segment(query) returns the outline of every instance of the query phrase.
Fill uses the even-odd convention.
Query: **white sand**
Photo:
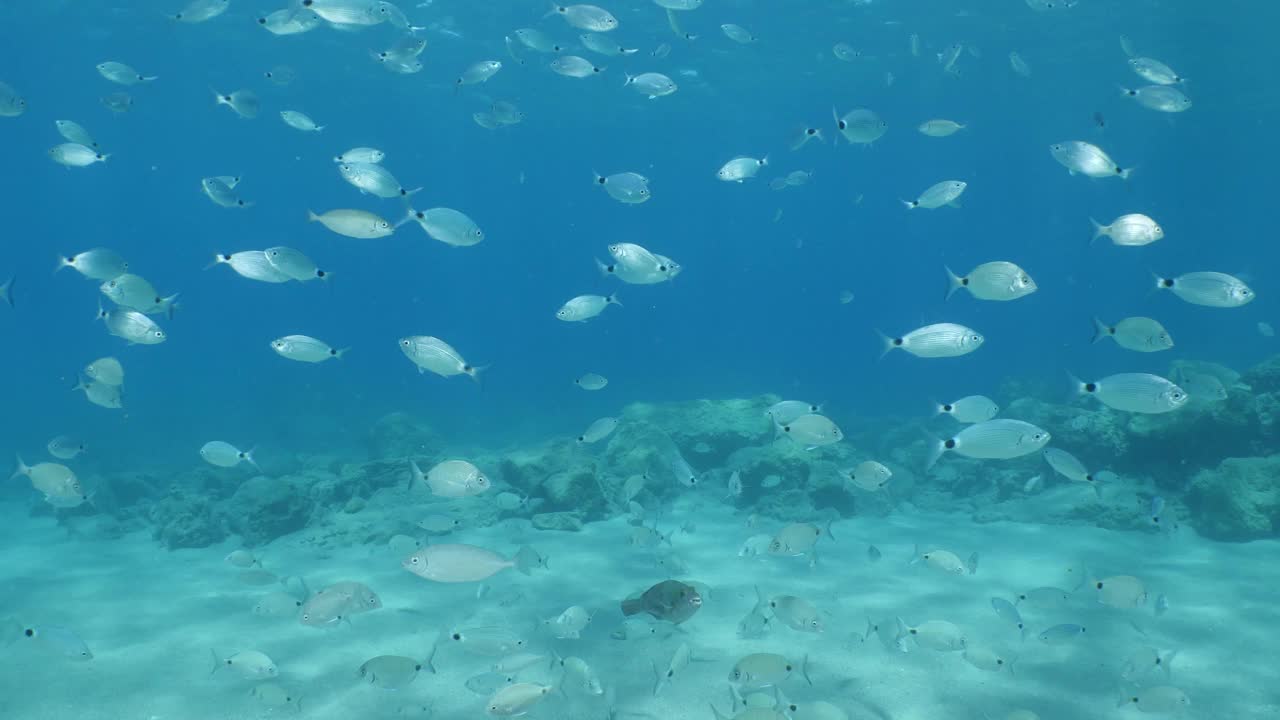
[[[341,579],[361,580],[380,593],[386,608],[353,618],[352,625],[325,631],[250,614],[255,598],[272,588],[245,588],[222,558],[232,547],[168,553],[142,534],[115,541],[72,537],[49,518],[30,519],[22,506],[0,507],[0,617],[73,628],[90,644],[96,658],[79,664],[45,652],[24,637],[0,652],[0,717],[16,720],[200,720],[296,716],[289,710],[265,711],[249,693],[252,683],[223,670],[210,678],[210,647],[225,655],[244,648],[265,651],[280,665],[279,683],[304,696],[302,718],[395,718],[402,706],[432,706],[435,718],[484,718],[483,698],[464,689],[463,682],[493,662],[444,646],[435,660],[441,674],[421,676],[403,692],[382,691],[363,683],[354,672],[362,662],[378,654],[424,655],[440,626],[512,624],[540,647],[583,658],[616,690],[618,710],[664,718],[711,718],[708,701],[728,712],[727,676],[735,660],[749,652],[777,652],[809,660],[814,688],[795,677],[784,688],[792,700],[825,699],[847,708],[853,717],[904,720],[998,717],[1017,706],[1033,710],[1046,720],[1140,717],[1135,707],[1116,708],[1118,670],[1132,649],[1145,645],[1178,652],[1171,680],[1194,700],[1187,717],[1227,720],[1280,717],[1280,682],[1275,659],[1280,636],[1275,559],[1280,543],[1223,544],[1201,541],[1186,530],[1176,537],[1021,524],[972,525],[964,518],[901,515],[836,523],[837,544],[823,539],[817,569],[793,559],[742,560],[735,555],[743,538],[781,526],[768,520],[752,531],[709,493],[660,521],[664,530],[695,521],[696,534],[675,534],[675,549],[690,571],[677,576],[706,583],[714,590],[682,638],[623,642],[607,637],[621,619],[617,600],[666,577],[647,552],[627,546],[623,520],[593,525],[581,533],[541,533],[513,523],[457,534],[454,539],[509,552],[526,540],[550,557],[551,570],[526,577],[509,570],[494,578],[491,593],[477,601],[475,585],[437,585],[405,573],[385,548],[316,549],[306,531],[263,549],[270,569],[304,575],[313,588]],[[1133,574],[1145,579],[1153,597],[1165,592],[1172,608],[1159,619],[1148,608],[1124,612],[1099,605],[1083,590],[1071,608],[1051,612],[1023,609],[1031,634],[1024,644],[991,612],[989,597],[1062,582],[1063,570],[1079,558],[1100,574]],[[1016,676],[981,672],[956,655],[915,648],[908,654],[886,652],[876,639],[859,642],[868,617],[901,616],[913,624],[936,618],[962,625],[971,646],[995,645],[1017,657]],[[780,626],[766,639],[739,641],[735,625],[754,603],[753,583],[769,594],[799,594],[830,613],[825,634],[802,634]],[[977,576],[951,577],[905,561],[914,543],[982,555]],[[580,640],[553,641],[534,624],[576,603],[598,613]],[[604,718],[604,705],[551,697],[530,715],[535,718]],[[663,668],[681,641],[689,642],[697,658],[654,699],[651,661]],[[1067,646],[1045,646],[1033,634],[1062,621],[1084,624],[1086,636]],[[885,555],[878,564],[867,561],[866,541],[874,541]],[[495,604],[516,589],[524,596],[509,609]]]

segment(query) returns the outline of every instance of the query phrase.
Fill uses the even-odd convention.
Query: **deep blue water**
[[[0,453],[38,454],[60,432],[82,435],[105,468],[196,463],[200,444],[216,437],[272,453],[360,443],[371,422],[389,410],[409,410],[460,439],[479,444],[573,432],[630,402],[775,393],[827,403],[833,418],[923,412],[927,399],[994,391],[1007,378],[1028,377],[1062,385],[1063,373],[1163,372],[1175,357],[1214,360],[1242,368],[1274,350],[1254,325],[1272,317],[1274,114],[1278,104],[1264,69],[1274,63],[1267,10],[1256,3],[1082,2],[1066,14],[1037,14],[1020,2],[717,2],[681,19],[698,41],[677,40],[656,5],[638,0],[614,3],[620,42],[643,49],[634,57],[597,59],[607,73],[580,81],[555,75],[530,51],[522,67],[508,56],[501,38],[519,26],[538,27],[567,43],[578,34],[534,0],[493,4],[444,0],[405,11],[422,26],[452,18],[461,38],[426,30],[425,71],[408,77],[386,73],[366,56],[395,40],[392,27],[274,38],[253,23],[254,4],[237,1],[227,15],[204,25],[176,26],[162,18],[176,3],[6,3],[0,7],[0,77],[27,98],[29,111],[0,121],[5,163],[0,182],[5,207],[0,273],[17,273],[17,309],[0,308],[7,347],[0,360],[6,403]],[[400,203],[360,195],[340,179],[330,157],[356,145],[375,145],[403,184],[424,187],[414,205],[455,207],[477,220],[488,237],[475,248],[447,248],[408,224],[386,240],[351,241],[306,222],[306,211],[358,206],[398,220]],[[54,256],[99,246],[115,248],[164,293],[181,292],[182,307],[161,346],[127,347],[96,323],[97,285],[66,270],[53,275]],[[337,276],[331,284],[262,285],[208,265],[214,254],[283,244],[301,249]],[[1142,83],[1125,65],[1119,35],[1188,76],[1192,110],[1171,116],[1139,108],[1115,89]],[[1151,292],[1150,270],[1172,274],[1204,269],[1245,274],[1260,298],[1245,308],[1215,311]],[[986,347],[965,358],[929,361],[895,353],[879,361],[875,328],[896,334],[937,321],[962,322],[986,334]],[[995,258],[1014,260],[1034,275],[1040,292],[1013,303],[983,303],[960,294],[943,304],[944,263],[960,272]],[[671,284],[634,287],[599,277],[592,263],[614,241],[635,241],[678,260],[686,270]],[[871,148],[812,144],[792,153],[785,140],[796,125],[819,126],[833,140],[831,108],[872,107],[889,122],[889,132]],[[492,363],[481,388],[464,379],[419,375],[395,344],[411,333],[442,336],[477,364]],[[1112,320],[1145,313],[1163,321],[1178,342],[1174,351],[1146,357],[1089,341],[1093,314]],[[1048,144],[1071,138],[1096,142],[1136,173],[1128,182],[1071,177],[1048,155]],[[104,410],[68,390],[79,367],[113,353],[128,370],[126,412]],[[1151,213],[1166,229],[1166,239],[1140,250],[1089,243],[1089,216],[1107,221],[1125,212]],[[62,117],[82,123],[112,156],[107,164],[67,170],[46,158]],[[267,342],[290,332],[354,348],[341,362],[310,366],[279,359]],[[133,111],[113,116],[97,99],[117,89],[93,70],[109,58],[161,79],[132,89]],[[652,179],[654,200],[636,207],[616,203],[590,182],[593,172],[639,171]],[[907,211],[898,202],[947,177],[969,181],[961,210]],[[553,313],[569,296],[617,290],[624,304],[585,324],[560,323]],[[216,207],[199,192],[200,177],[244,175],[240,193],[256,205],[242,212]],[[682,89],[652,102],[622,86],[623,72],[667,71]],[[743,185],[719,183],[713,172],[731,156],[769,154],[770,168]],[[528,115],[519,126],[490,132],[471,122],[489,99],[512,100]],[[258,91],[262,115],[242,121],[214,103],[209,87]],[[454,95],[451,85],[464,66],[488,57],[506,65],[489,83]],[[970,128],[948,139],[924,138],[914,127],[932,116],[956,119]],[[955,41],[967,44],[959,78],[944,75],[932,55]],[[279,122],[282,109],[302,109],[328,128],[305,135]],[[814,170],[810,185],[775,193],[767,180],[794,169]],[[606,392],[583,394],[571,381],[589,369],[611,378]],[[730,21],[752,28],[760,43],[732,44],[715,26]],[[276,88],[261,73],[281,63],[298,71],[293,85]],[[841,40],[870,56],[850,65],[830,53]],[[1032,64],[1030,79],[1009,70],[1011,49]],[[911,32],[924,40],[921,58],[907,52]],[[666,60],[649,57],[661,41],[674,46]],[[845,287],[856,295],[848,306],[835,299]]]

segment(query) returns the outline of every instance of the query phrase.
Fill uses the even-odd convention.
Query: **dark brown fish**
[[[637,598],[629,598],[622,601],[621,608],[624,615],[629,616],[646,613],[658,619],[678,624],[690,619],[701,606],[702,598],[693,586],[674,580],[666,580],[652,586]]]

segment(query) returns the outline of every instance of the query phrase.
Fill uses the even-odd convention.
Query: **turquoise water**
[[[1024,3],[714,1],[676,15],[685,40],[651,0],[606,4],[620,25],[608,36],[639,52],[620,58],[592,54],[542,2],[401,4],[424,49],[421,73],[391,74],[368,57],[408,32],[389,23],[276,37],[259,26],[261,6],[234,0],[226,12],[198,25],[172,22],[177,3],[7,3],[0,7],[0,79],[25,101],[25,112],[0,118],[6,229],[0,248],[0,281],[14,275],[13,307],[0,306],[9,348],[0,363],[8,394],[0,451],[45,463],[49,439],[68,433],[89,448],[68,464],[94,502],[56,512],[20,477],[0,490],[13,525],[1,612],[19,628],[69,627],[94,649],[92,663],[69,663],[13,636],[3,659],[11,679],[30,666],[44,689],[35,701],[7,700],[12,717],[383,716],[432,699],[439,717],[479,717],[486,704],[461,685],[494,661],[461,655],[390,699],[364,687],[353,671],[372,655],[425,649],[438,628],[467,623],[516,627],[541,652],[582,655],[610,688],[609,699],[553,696],[529,710],[534,717],[701,716],[712,700],[729,716],[723,678],[740,655],[806,643],[822,669],[794,695],[840,703],[850,717],[1004,716],[1021,706],[1048,718],[1132,716],[1116,693],[1168,683],[1187,691],[1198,717],[1228,697],[1236,717],[1268,717],[1277,700],[1267,688],[1233,689],[1217,663],[1241,637],[1233,614],[1274,618],[1267,600],[1243,609],[1228,600],[1263,575],[1279,518],[1271,473],[1274,340],[1258,324],[1275,322],[1270,277],[1271,116],[1280,104],[1267,84],[1272,10],[1249,3],[1080,2],[1040,12]],[[1106,625],[1092,650],[1033,652],[1020,677],[981,674],[954,654],[860,642],[865,614],[955,621],[984,642],[999,631],[986,599],[1053,583],[1083,556],[1092,573],[1143,577],[1150,601],[1124,615],[1101,609],[1086,586],[1054,621]],[[926,474],[928,446],[962,427],[932,414],[931,401],[990,395],[1008,417],[1038,423],[1093,470],[1119,473],[1100,497],[1056,477],[1037,453],[1011,460],[947,458]],[[493,593],[524,588],[514,608],[406,574],[387,544],[394,534],[421,539],[416,523],[428,511],[466,519],[460,539],[510,556],[521,545],[556,549],[547,574],[501,573]],[[356,146],[377,147],[418,208],[455,207],[484,229],[480,245],[450,248],[408,223],[384,239],[350,239],[307,221],[308,210],[363,209],[398,223],[404,204],[362,193],[342,180],[331,157]],[[299,597],[341,579],[362,581],[381,594],[386,608],[316,637],[290,620],[267,624],[246,610],[264,590],[240,584],[221,558],[244,543]],[[95,321],[100,282],[57,267],[57,256],[111,247],[164,295],[181,293],[162,345],[128,345]],[[1221,377],[1227,396],[1153,417],[1070,396],[1066,372],[1092,380],[1123,372],[1172,376],[1172,362]],[[710,585],[706,609],[684,633],[628,655],[609,637],[621,598],[670,576]],[[284,685],[315,700],[299,709],[261,707],[244,683],[205,684],[207,647],[247,649],[257,637],[270,644]],[[816,637],[779,626],[765,642],[736,638],[734,625],[753,606],[755,583],[803,596],[825,610],[831,630]],[[802,562],[744,562],[735,555],[747,536],[835,518],[837,542],[812,571]],[[334,276],[330,282],[258,283],[212,263],[215,253],[296,247]],[[991,259],[1017,262],[1039,288],[1014,302],[982,302],[962,291],[945,302],[945,265],[961,273]],[[880,353],[877,329],[895,336],[937,322],[963,323],[986,338],[979,351],[951,359]],[[763,410],[781,398],[820,403],[845,438],[811,452],[774,437]],[[477,497],[451,501],[405,490],[409,457],[425,469],[459,455],[475,462],[495,486]],[[1155,290],[1152,274],[1230,272],[1258,295],[1244,307],[1210,309]],[[1193,107],[1177,114],[1148,110],[1116,89],[1148,84],[1127,67],[1129,49],[1176,67]],[[673,257],[683,269],[672,281],[639,286],[600,276],[593,264],[621,241]],[[664,534],[692,522],[670,545],[685,567],[628,544],[621,479],[648,472],[640,503]],[[1090,340],[1093,315],[1110,322],[1138,314],[1159,319],[1176,340],[1172,350],[1142,354]],[[417,371],[396,344],[408,335],[439,336],[484,370],[479,383]],[[1096,143],[1133,174],[1128,180],[1071,176],[1047,150],[1066,139]],[[126,369],[123,409],[97,407],[71,388],[85,364],[114,355]],[[580,80],[551,72],[552,55],[503,41],[524,26],[539,29],[606,71]],[[1128,212],[1153,216],[1165,237],[1142,248],[1090,242],[1090,217],[1105,222]],[[980,574],[951,579],[905,563],[915,544],[981,553]],[[50,162],[62,118],[84,125],[109,159],[83,168]],[[1131,645],[1180,651],[1172,677],[1116,681]],[[664,667],[682,639],[706,657],[658,700],[648,689],[649,659]],[[269,341],[297,332],[350,352],[314,366],[277,357]],[[869,147],[841,141],[831,113],[872,108],[889,130]],[[652,200],[626,206],[592,183],[593,175],[628,171],[649,177]],[[581,642],[549,639],[539,621],[577,603],[597,613]],[[848,488],[837,472],[875,458],[895,474],[887,498]],[[559,322],[554,313],[571,296],[617,292],[622,304],[585,323]],[[969,183],[958,208],[906,210],[900,202],[947,178]],[[211,467],[198,452],[211,439],[253,450],[262,469]],[[249,209],[220,208],[201,192],[201,178],[236,174]],[[120,578],[138,577],[154,603],[172,603],[163,621],[119,602]],[[665,72],[680,90],[652,101],[623,86],[624,73]],[[737,155],[769,159],[759,175],[740,184],[717,181],[716,169]],[[215,103],[213,90],[256,92],[262,112],[248,120]],[[490,130],[472,120],[498,100],[516,104],[524,121]],[[94,70],[109,59],[159,79],[124,88]],[[620,417],[615,435],[587,448],[572,442],[594,419]],[[1145,518],[1153,495],[1166,501],[1180,528],[1170,537]],[[467,66],[491,58],[504,65],[487,83],[454,87]],[[576,511],[582,534],[552,531],[534,516]],[[952,137],[925,137],[915,126],[934,117],[966,125]],[[326,129],[305,133],[281,122],[280,110],[302,110]],[[695,489],[672,480],[673,449],[700,475]],[[824,138],[792,151],[788,136],[799,127],[821,128]],[[769,182],[797,169],[813,173],[806,185],[776,190]],[[590,370],[610,379],[604,391],[582,392],[573,381]],[[499,512],[494,495],[505,490],[535,502]],[[124,91],[133,99],[128,112],[110,112],[100,99]],[[378,2],[315,0],[321,11],[346,5],[376,13]],[[1223,578],[1192,557],[1241,566],[1241,574]],[[936,57],[956,42],[964,45],[950,74]],[[1249,457],[1256,474],[1219,467],[1226,457]],[[738,44],[719,25],[745,26],[757,41]],[[733,470],[746,485],[742,498],[724,497]],[[284,67],[297,75],[285,86],[263,77]],[[1093,526],[1080,549],[1065,545],[1080,526]],[[864,560],[868,542],[885,550],[878,566]],[[835,56],[837,42],[861,51],[851,62]],[[1011,51],[1032,68],[1027,77],[1012,70]],[[482,619],[447,614],[465,601]],[[190,667],[160,681],[157,667]],[[534,681],[563,686],[558,670]],[[1157,595],[1175,609],[1156,617]]]

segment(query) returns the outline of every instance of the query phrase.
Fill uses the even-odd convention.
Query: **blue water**
[[[913,413],[931,397],[995,388],[1010,375],[1057,383],[1061,374],[1163,369],[1171,354],[1243,365],[1262,357],[1269,344],[1252,329],[1271,307],[1265,289],[1268,163],[1257,160],[1269,135],[1256,107],[1275,105],[1260,86],[1232,70],[1263,48],[1219,14],[1146,2],[1120,13],[1089,2],[1066,13],[1037,14],[1016,2],[998,10],[923,2],[813,3],[798,11],[745,2],[684,16],[693,44],[674,39],[659,8],[635,1],[620,9],[621,39],[644,50],[586,81],[555,76],[529,51],[523,68],[506,55],[501,36],[530,24],[568,42],[577,33],[530,2],[497,11],[444,1],[409,13],[422,25],[452,16],[461,39],[427,31],[426,71],[406,77],[382,72],[363,55],[392,42],[392,28],[277,38],[256,27],[239,5],[211,24],[173,27],[155,16],[164,3],[128,3],[114,9],[30,3],[4,10],[9,34],[0,63],[32,109],[3,125],[10,166],[1,181],[9,207],[5,268],[22,276],[3,375],[16,380],[5,435],[16,450],[70,426],[131,457],[158,458],[218,435],[269,446],[282,423],[340,437],[390,408],[411,407],[438,424],[485,438],[573,428],[630,401],[775,392],[829,402],[835,414]],[[360,207],[399,219],[397,202],[359,196],[337,176],[329,157],[361,143],[381,147],[402,183],[426,188],[414,205],[458,207],[482,224],[488,239],[474,249],[442,247],[408,225],[385,241],[351,241],[304,222],[307,208]],[[92,324],[96,290],[69,271],[50,276],[54,255],[98,246],[114,247],[163,292],[182,292],[182,309],[162,347],[125,348]],[[277,245],[297,246],[337,275],[331,287],[257,284],[205,265],[214,254]],[[1155,57],[1174,56],[1196,102],[1194,111],[1171,117],[1143,109],[1113,89],[1136,83],[1117,42],[1122,33]],[[1175,274],[1200,268],[1250,274],[1263,299],[1240,311],[1215,311],[1151,295],[1148,270]],[[944,262],[959,271],[996,257],[1012,259],[1033,273],[1042,290],[1017,303],[942,302]],[[879,363],[874,327],[895,335],[936,320],[969,323],[989,338],[981,353],[941,364],[892,355]],[[617,240],[638,242],[677,259],[687,270],[671,286],[621,287],[596,275],[591,261]],[[408,333],[443,336],[476,363],[492,363],[483,392],[463,381],[419,376],[397,351],[395,339]],[[1175,333],[1177,350],[1151,359],[1088,344],[1091,313],[1109,318],[1154,313]],[[82,363],[109,352],[121,355],[130,373],[127,420],[90,406],[63,388]],[[805,124],[835,137],[830,107],[874,107],[890,128],[872,148],[811,144],[797,153],[786,149],[787,132]],[[1129,183],[1071,178],[1048,156],[1047,144],[1070,138],[1093,140],[1137,172]],[[1088,244],[1090,215],[1104,220],[1132,210],[1154,215],[1168,231],[1165,242],[1138,250]],[[65,117],[82,122],[113,155],[105,166],[68,170],[48,161],[43,151],[59,141],[50,121]],[[303,368],[272,355],[266,342],[294,331],[355,348],[344,362]],[[123,60],[162,80],[133,88],[134,110],[117,118],[96,101],[116,89],[92,69],[105,58]],[[653,181],[654,200],[638,208],[613,202],[589,182],[593,171],[639,170]],[[907,213],[896,201],[950,176],[969,181],[963,209]],[[627,307],[581,326],[558,323],[552,313],[568,296],[615,291]],[[257,204],[244,213],[216,207],[199,193],[199,177],[243,174],[242,195]],[[684,89],[652,102],[620,86],[622,71],[668,70]],[[712,173],[729,156],[767,154],[772,167],[748,185],[718,183]],[[470,122],[484,97],[514,101],[529,119],[493,133]],[[252,88],[263,97],[260,118],[244,121],[212,103],[210,88]],[[447,89],[464,66],[488,56],[507,64],[489,83],[455,97]],[[961,57],[959,78],[942,75],[932,55],[956,40],[982,51]],[[958,119],[970,128],[945,140],[922,137],[914,125],[934,116]],[[612,378],[611,393],[587,397],[570,380],[590,368]],[[277,119],[285,108],[303,109],[329,128],[303,135]],[[811,185],[774,193],[766,180],[795,168],[815,171]],[[756,29],[757,45],[736,46],[715,28],[722,17]],[[298,70],[292,86],[274,87],[261,74],[279,63]],[[870,58],[848,65],[830,54],[837,40],[862,48]],[[1033,65],[1030,79],[1009,72],[1006,55],[1013,48]],[[914,31],[925,41],[921,58],[909,57],[906,37]],[[673,43],[670,57],[654,61],[647,53],[660,42]],[[856,295],[848,307],[834,299],[846,287]]]

